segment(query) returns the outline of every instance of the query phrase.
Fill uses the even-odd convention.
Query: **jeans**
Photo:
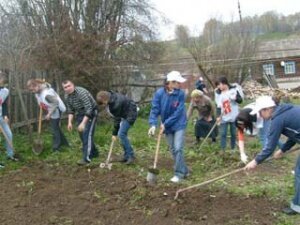
[[[174,169],[175,175],[179,177],[180,178],[184,178],[188,173],[188,169],[185,163],[184,157],[184,153],[183,149],[184,145],[185,131],[184,129],[176,131],[174,133],[170,133],[166,135],[166,136],[171,153],[175,162]]]
[[[12,134],[11,130],[9,126],[4,120],[2,116],[0,118],[0,125],[2,129],[5,134],[2,135],[5,136],[6,136],[11,144],[12,144]],[[5,137],[4,136],[5,140],[5,145],[7,153],[8,158],[9,157],[13,157],[14,155],[14,153],[12,147],[10,145],[7,141]]]
[[[53,150],[59,150],[59,149],[62,145],[69,146],[69,144],[66,138],[61,129],[60,124],[60,118],[56,119],[52,119],[50,120],[52,133],[53,137],[53,141],[52,146]]]
[[[259,129],[259,139],[262,146],[265,147],[267,143],[268,140],[267,139],[268,132],[270,128],[271,122],[271,120],[264,120],[263,125],[263,127]],[[278,146],[280,150],[281,149],[284,143],[282,143],[279,139],[277,145]]]
[[[90,162],[92,157],[97,157],[99,153],[95,146],[94,141],[94,135],[97,117],[97,115],[98,113],[96,109],[93,117],[89,119],[87,123],[83,132],[79,132],[80,140],[81,138],[82,144],[83,160]],[[77,123],[77,125],[79,125],[83,119],[85,115],[77,115],[76,119]]]
[[[122,119],[118,133],[118,137],[120,138],[120,141],[122,145],[124,152],[124,159],[127,160],[130,158],[134,158],[134,152],[127,135],[128,135],[128,130],[129,130],[131,126],[127,120],[123,119]]]
[[[226,149],[226,144],[227,134],[228,124],[230,127],[231,144],[231,147],[232,151],[235,147],[236,143],[236,127],[234,122],[224,122],[226,123],[221,123],[220,127],[221,133],[221,149],[224,150]]]
[[[298,156],[298,158],[295,169],[295,185],[294,183],[295,189],[295,193],[294,198],[293,198],[290,206],[291,208],[292,209],[297,212],[300,213],[300,156]]]

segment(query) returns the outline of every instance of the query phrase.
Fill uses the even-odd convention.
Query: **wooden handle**
[[[198,187],[203,186],[224,178],[239,172],[243,171],[246,168],[244,167],[242,168],[240,168],[228,173],[223,175],[207,181],[197,184],[181,189],[177,190],[176,194],[174,198],[175,201],[178,198],[179,194],[179,193]],[[291,150],[286,153],[287,154],[300,150],[299,146],[298,148],[291,149]],[[269,158],[265,161],[269,161],[273,159],[273,157]]]
[[[156,149],[155,154],[154,164],[153,168],[155,169],[157,165],[159,151],[161,139],[162,134],[160,133],[159,133],[157,141]]]
[[[39,113],[38,128],[38,134],[41,134],[42,118],[42,115],[43,111],[41,105],[40,108]]]
[[[1,125],[0,128],[0,129],[6,141],[10,147],[10,148],[14,150],[12,142],[11,142],[6,134],[3,129]]]
[[[217,118],[213,126],[210,130],[206,137],[205,138],[202,142],[199,148],[200,151],[203,145],[206,141],[217,125],[218,121],[217,120]]]
[[[114,142],[116,141],[112,140],[109,151],[106,162],[106,164],[109,164],[112,152],[114,146]]]
[[[177,191],[174,199],[176,200],[178,197],[179,193],[185,191],[198,187],[203,186],[224,178],[229,176],[240,172],[244,170],[244,168],[240,168],[235,170],[220,176],[213,179],[211,179],[207,181],[197,184],[181,189],[180,189]]]

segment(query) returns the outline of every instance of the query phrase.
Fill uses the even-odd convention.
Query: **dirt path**
[[[128,225],[132,224],[136,225],[145,224],[153,225],[200,224],[235,224],[274,224],[275,219],[272,211],[278,211],[280,203],[263,198],[251,198],[236,196],[221,190],[202,189],[182,195],[178,201],[174,201],[173,198],[178,186],[166,183],[152,187],[147,184],[144,177],[134,173],[129,174],[124,172],[114,170],[110,171],[103,171],[98,168],[91,168],[89,173],[87,168],[37,163],[6,175],[0,178],[0,197],[1,201],[0,208],[0,225],[45,225],[49,224],[72,225]]]

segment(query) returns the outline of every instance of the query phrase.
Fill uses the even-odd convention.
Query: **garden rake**
[[[98,167],[103,168],[108,168],[110,171],[112,167],[112,163],[110,163],[110,160],[112,152],[114,145],[114,141],[115,143],[114,139],[112,139],[110,147],[106,161],[104,163],[100,163],[100,166]]]
[[[176,200],[181,192],[182,192],[199,187],[212,183],[216,181],[224,178],[229,176],[240,172],[244,170],[244,168],[240,168],[235,170],[220,176],[213,179],[211,179],[207,181],[197,184],[184,188],[177,190],[175,195],[174,200]]]
[[[197,184],[184,188],[177,190],[175,195],[174,200],[176,200],[179,196],[180,193],[188,190],[203,186],[214,182],[229,176],[240,172],[245,170],[245,167],[243,167],[230,172],[220,176],[209,180],[201,183]],[[287,154],[300,150],[300,147],[299,147],[291,150],[286,153]],[[267,159],[264,161],[267,162],[273,159],[273,157],[271,157]]]

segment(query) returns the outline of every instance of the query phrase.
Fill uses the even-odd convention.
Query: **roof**
[[[261,42],[258,46],[258,50],[257,50],[255,58],[259,60],[270,59],[276,59],[292,57],[300,56],[300,38],[296,38],[292,39],[286,39],[269,41]]]

